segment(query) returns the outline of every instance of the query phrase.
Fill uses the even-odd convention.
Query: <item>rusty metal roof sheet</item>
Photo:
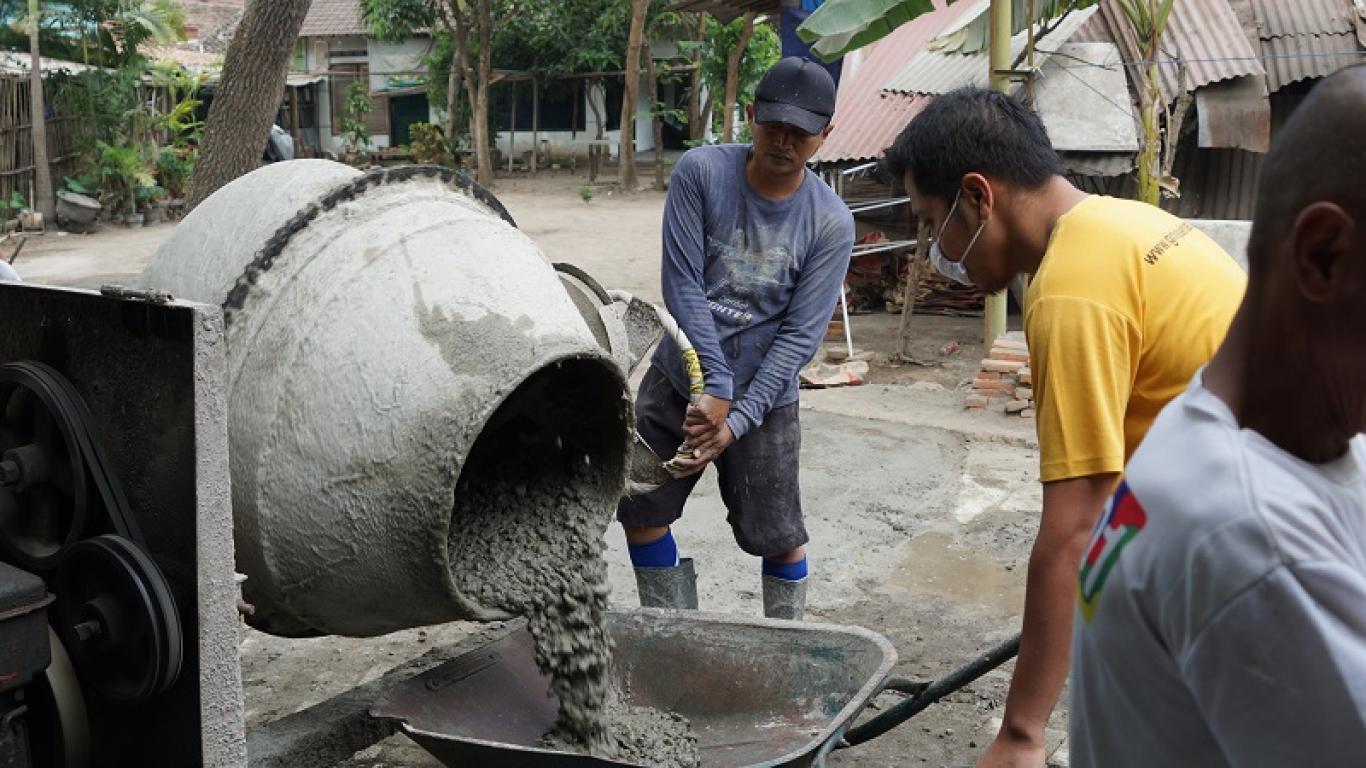
[[[1259,35],[1264,39],[1293,35],[1341,34],[1356,31],[1350,0],[1251,0],[1258,23]]]
[[[1233,11],[1225,0],[1175,0],[1159,59],[1159,74],[1164,95],[1170,103],[1182,90],[1194,90],[1212,83],[1234,78],[1267,73],[1260,61],[1260,52],[1254,49]],[[1132,29],[1117,0],[1101,0],[1100,8],[1107,21],[1112,37],[1128,62],[1138,62],[1129,66],[1130,82],[1142,78],[1142,53]],[[1186,68],[1184,88],[1177,80],[1182,61]]]
[[[926,50],[917,55],[882,86],[884,91],[908,94],[933,95],[942,94],[963,86],[986,86],[989,78],[989,53],[985,51],[968,55],[936,50]],[[1095,12],[1095,7],[1069,13],[1051,32],[1036,41],[1036,66],[1041,66],[1055,46],[1067,41]],[[1012,59],[1017,58],[1024,51],[1027,44],[1027,33],[1019,33],[1012,38]],[[987,4],[975,2],[973,9],[980,12]]]
[[[878,158],[926,102],[927,98],[883,93],[880,88],[886,80],[966,11],[973,3],[959,2],[944,8],[942,0],[936,0],[939,8],[899,27],[886,37],[845,57],[831,133],[813,158],[815,163],[839,163],[865,161]]]
[[[1262,45],[1268,69],[1268,88],[1274,92],[1289,84],[1307,79],[1324,77],[1344,67],[1366,60],[1366,52],[1361,49],[1354,33],[1338,34],[1298,35],[1277,37],[1263,40]]]

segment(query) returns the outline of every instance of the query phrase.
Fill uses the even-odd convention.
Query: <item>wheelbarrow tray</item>
[[[653,609],[609,613],[608,626],[615,645],[612,673],[629,703],[678,713],[689,720],[698,736],[702,767],[808,766],[832,745],[847,724],[878,691],[897,658],[892,645],[880,635],[861,628]],[[541,748],[536,745],[556,720],[557,702],[533,661],[531,637],[522,625],[451,661],[391,688],[370,712],[375,717],[396,721],[401,730],[448,766],[579,768],[583,766],[626,766],[631,764]]]

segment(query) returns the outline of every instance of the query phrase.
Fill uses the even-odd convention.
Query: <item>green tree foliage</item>
[[[41,5],[40,43],[44,56],[110,67],[126,66],[141,59],[141,50],[150,44],[163,44],[184,38],[184,12],[178,0],[72,0],[68,2],[53,2],[45,0]],[[0,48],[27,49],[27,39],[21,22],[27,15],[27,0],[0,0]]]
[[[362,79],[354,81],[347,87],[345,107],[339,123],[346,140],[348,154],[364,151],[370,145],[371,135],[366,123],[366,115],[373,109],[373,103],[369,95],[368,82]]]
[[[743,21],[738,18],[727,24],[722,24],[708,16],[704,38],[701,42],[701,72],[712,106],[711,111],[713,122],[724,119],[724,95],[726,82],[728,57],[737,44],[742,33]],[[776,30],[769,24],[756,24],[740,63],[738,73],[737,106],[742,112],[754,100],[754,91],[763,74],[781,58],[781,40]]]
[[[360,0],[363,19],[368,26],[373,37],[386,42],[400,42],[412,36],[417,30],[434,29],[438,22],[436,3],[447,0]]]

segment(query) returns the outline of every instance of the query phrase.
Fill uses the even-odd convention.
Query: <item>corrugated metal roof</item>
[[[72,74],[78,74],[87,71],[99,69],[98,67],[77,62],[47,57],[40,57],[39,63],[42,74],[46,76],[60,72]],[[0,51],[0,73],[9,74],[29,74],[31,65],[31,56],[29,52],[6,51]]]
[[[1356,31],[1350,0],[1251,0],[1257,20],[1259,35],[1264,39],[1293,35],[1341,34]]]
[[[1223,148],[1265,152],[1269,150],[1271,113],[1266,82],[1263,76],[1252,76],[1212,84],[1195,92],[1198,145],[1203,148]]]
[[[1188,146],[1184,152],[1179,151],[1173,172],[1180,182],[1181,197],[1163,201],[1162,207],[1183,218],[1222,219],[1251,219],[1255,208],[1257,188],[1265,154],[1233,149],[1198,149]]]
[[[310,8],[299,33],[300,37],[368,35],[368,30],[363,21],[358,0],[312,0]]]
[[[989,79],[989,54],[985,51],[969,55],[927,50],[918,54],[882,86],[884,91],[908,94],[931,95],[943,94],[960,87],[969,86],[986,87]],[[1095,12],[1095,7],[1069,13],[1049,34],[1036,40],[1036,66],[1041,66],[1055,46],[1067,41]],[[1026,32],[1012,37],[1012,59],[1017,58],[1025,50],[1028,40]],[[983,4],[974,4],[974,8],[980,8]]]
[[[882,83],[966,11],[972,4],[961,1],[945,9],[942,0],[936,0],[937,9],[899,27],[883,39],[845,57],[831,133],[812,160],[817,163],[840,163],[877,159],[928,100],[923,98],[881,93]]]
[[[1268,88],[1274,92],[1289,84],[1307,79],[1324,77],[1344,67],[1366,60],[1366,53],[1361,50],[1354,33],[1340,34],[1298,35],[1279,37],[1263,40],[1262,45],[1268,69]]]
[[[1265,69],[1259,60],[1260,52],[1255,50],[1226,0],[1176,0],[1164,36],[1158,69],[1164,95],[1169,103],[1183,90],[1194,90],[1209,84],[1233,78],[1265,74]],[[1108,24],[1112,38],[1119,46],[1126,62],[1142,62],[1143,56],[1131,26],[1116,0],[1101,0],[1100,9]],[[1142,64],[1132,64],[1128,70],[1131,83],[1143,78]],[[1178,81],[1181,61],[1186,69],[1184,88]]]

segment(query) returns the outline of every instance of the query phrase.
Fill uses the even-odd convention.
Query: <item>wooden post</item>
[[[897,359],[905,360],[910,358],[911,322],[922,273],[922,266],[928,258],[929,232],[928,222],[917,217],[916,248],[911,260],[899,327],[897,345]]]
[[[516,91],[516,80],[510,81],[511,114],[509,140],[508,174],[512,174],[515,155],[516,121],[517,110]]]
[[[531,160],[529,169],[531,178],[536,176],[538,162],[537,158],[539,150],[539,96],[540,90],[539,86],[540,82],[538,76],[533,75],[532,81],[533,93],[533,115],[532,119],[533,125],[532,131],[533,135]]]
[[[291,112],[291,131],[293,139],[295,151],[295,158],[303,157],[301,150],[303,143],[302,129],[300,123],[300,113],[298,101],[299,97],[299,89],[286,86],[289,97]]]
[[[1012,67],[1011,52],[1011,28],[1012,0],[991,0],[990,15],[989,81],[993,90],[1008,92],[1010,84],[1008,70]],[[1006,331],[1007,300],[1005,290],[987,295],[985,305],[984,328],[984,344],[989,350],[997,337]]]

